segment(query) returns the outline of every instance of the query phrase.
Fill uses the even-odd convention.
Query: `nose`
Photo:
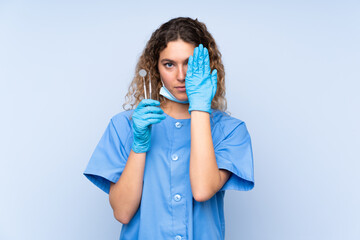
[[[182,65],[180,68],[179,66],[178,75],[177,77],[179,81],[184,81],[186,76],[187,69],[187,65]]]

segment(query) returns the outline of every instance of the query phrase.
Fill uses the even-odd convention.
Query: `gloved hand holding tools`
[[[134,138],[133,139],[132,150],[137,153],[141,153],[146,152],[150,149],[151,143],[151,128],[152,124],[155,124],[160,122],[166,118],[162,109],[159,107],[160,103],[159,101],[151,99],[143,99],[138,105],[134,112],[132,117],[133,125],[133,134]]]

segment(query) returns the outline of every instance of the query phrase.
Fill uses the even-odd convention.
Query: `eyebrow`
[[[168,62],[175,63],[175,61],[170,59],[162,59],[161,62],[163,63],[164,62]],[[184,63],[187,63],[189,58],[188,57],[185,61],[184,59]]]

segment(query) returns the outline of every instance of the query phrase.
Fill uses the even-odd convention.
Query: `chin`
[[[188,100],[187,96],[186,98],[182,97],[176,97],[178,100],[183,101],[187,101]]]

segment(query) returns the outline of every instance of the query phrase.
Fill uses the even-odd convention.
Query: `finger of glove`
[[[160,102],[156,100],[150,99],[144,99],[138,104],[137,108],[141,108],[147,106],[159,106],[160,104]]]
[[[186,78],[188,78],[192,76],[193,68],[193,56],[190,56],[188,60],[188,65],[187,69]]]
[[[138,109],[137,113],[138,115],[142,115],[150,113],[154,113],[161,114],[163,113],[163,111],[160,107],[152,106],[148,106]]]
[[[198,60],[198,69],[200,73],[203,73],[204,71],[204,52],[203,45],[201,44],[199,45]]]
[[[162,120],[166,118],[166,116],[162,114],[147,113],[149,114],[145,114],[143,117],[144,120],[157,119],[158,119]]]
[[[197,46],[194,50],[194,54],[193,65],[193,72],[197,72],[198,70],[198,59],[199,49]]]
[[[213,89],[213,96],[215,96],[217,89],[217,71],[215,68],[212,72],[211,77]]]
[[[204,48],[204,73],[205,75],[209,75],[211,71],[210,64],[210,62],[208,50],[207,48]]]
[[[152,119],[148,119],[147,122],[149,122],[151,124],[155,124],[159,123],[164,119],[158,118],[154,118]]]

